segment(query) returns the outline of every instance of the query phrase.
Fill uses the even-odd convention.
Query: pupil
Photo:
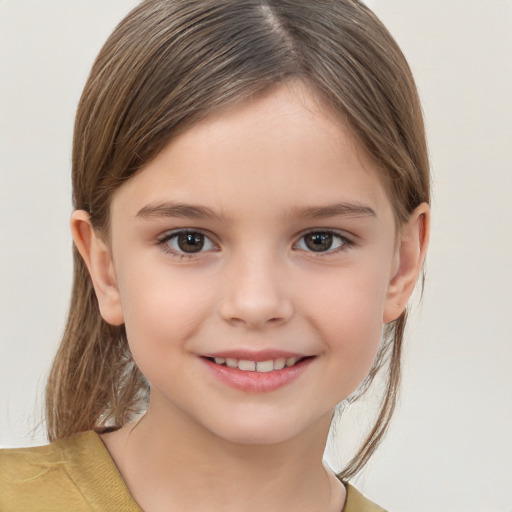
[[[178,244],[180,249],[184,252],[189,253],[193,253],[201,251],[204,245],[204,236],[199,233],[181,233],[178,238]]]
[[[332,239],[332,235],[328,233],[314,233],[305,237],[305,242],[308,248],[313,251],[318,252],[326,251],[331,248],[333,240]]]

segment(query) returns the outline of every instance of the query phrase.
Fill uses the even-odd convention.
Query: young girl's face
[[[349,129],[316,100],[304,86],[285,86],[206,119],[172,140],[152,162],[115,192],[111,207],[111,249],[113,258],[105,298],[98,294],[104,319],[114,324],[124,322],[133,358],[151,385],[150,415],[178,419],[198,431],[241,443],[274,443],[328,427],[334,407],[356,389],[370,369],[378,348],[384,323],[400,315],[395,281],[400,267],[399,241],[392,206],[374,164],[356,143]]]

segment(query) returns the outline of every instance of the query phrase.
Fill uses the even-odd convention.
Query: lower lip
[[[264,373],[253,371],[244,371],[237,368],[232,368],[222,365],[217,364],[210,360],[205,358],[201,358],[218,379],[231,387],[247,392],[258,393],[275,391],[289,384],[299,377],[308,367],[314,358],[310,357],[302,361],[291,367],[286,367],[282,369]]]

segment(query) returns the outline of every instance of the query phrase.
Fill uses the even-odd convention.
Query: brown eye
[[[318,253],[327,252],[334,252],[337,250],[351,245],[351,241],[337,233],[328,231],[314,231],[304,235],[296,245],[296,248],[301,250]]]
[[[323,252],[328,250],[332,247],[333,241],[333,235],[329,233],[311,233],[304,236],[304,242],[307,247],[312,251],[317,252]]]
[[[160,244],[167,246],[169,252],[182,256],[187,255],[191,255],[207,251],[214,250],[216,246],[209,237],[200,232],[196,231],[183,230],[169,234],[164,239],[160,241]]]
[[[203,249],[205,242],[205,237],[200,233],[179,233],[176,238],[177,238],[176,242],[180,250],[186,253],[194,253],[199,252]]]

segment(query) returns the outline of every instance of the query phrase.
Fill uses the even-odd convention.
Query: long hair
[[[405,58],[388,31],[370,10],[355,0],[146,0],[125,17],[104,45],[93,66],[77,110],[72,159],[73,207],[89,212],[94,229],[108,237],[110,200],[114,191],[159,153],[171,138],[210,115],[290,80],[299,80],[321,97],[341,119],[350,125],[359,142],[378,165],[399,226],[420,203],[429,201],[429,167],[422,114],[414,81]],[[147,384],[130,357],[124,326],[114,327],[102,320],[88,271],[75,248],[72,299],[66,328],[50,374],[46,402],[48,436],[51,441],[85,430],[107,426],[120,427],[142,406],[147,393]],[[377,420],[364,445],[341,474],[348,479],[365,464],[386,431],[395,406],[400,377],[400,360],[406,313],[386,327],[381,348],[363,388],[363,392],[383,366],[387,372],[386,387]]]

